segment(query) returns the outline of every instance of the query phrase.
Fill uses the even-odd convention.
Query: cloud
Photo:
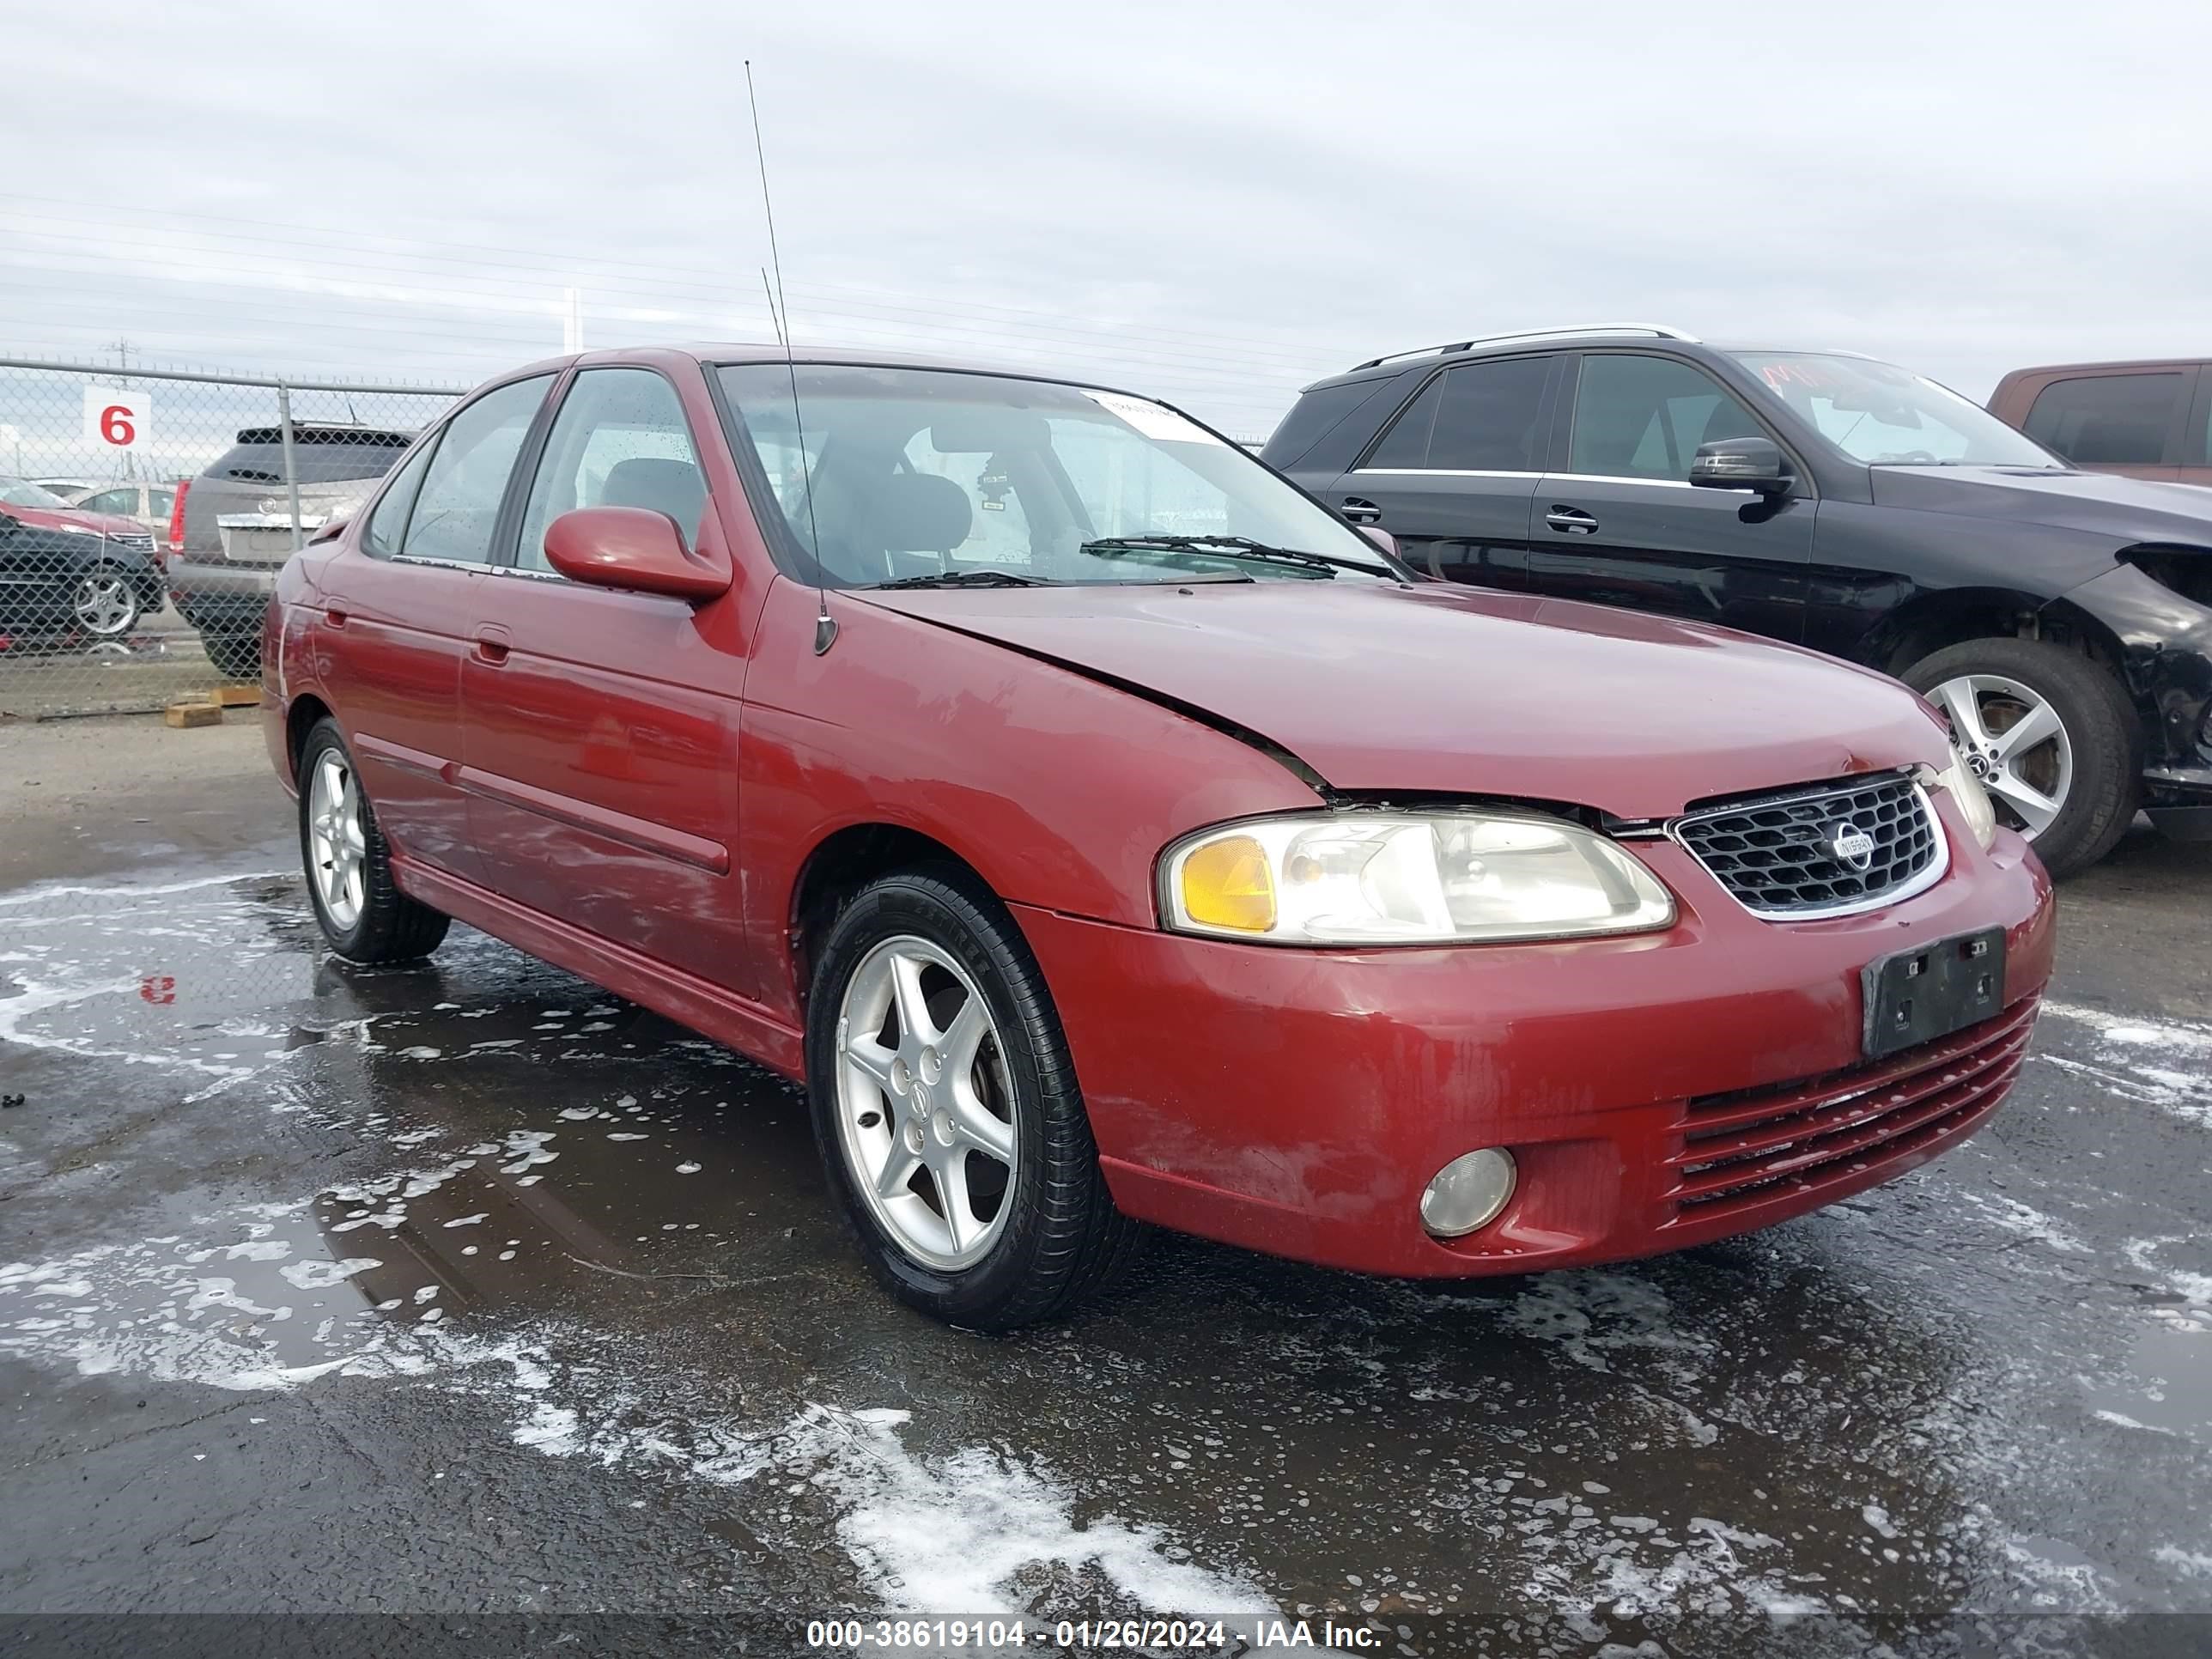
[[[2019,363],[2188,349],[2212,238],[2186,207],[2212,180],[2196,78],[2212,40],[2212,12],[2114,4],[2088,21],[2045,3],[1691,13],[1609,3],[1521,8],[847,3],[835,7],[492,5],[195,9],[114,4],[94,32],[58,13],[0,114],[0,141],[19,165],[0,199],[0,276],[11,328],[0,347],[85,355],[123,336],[161,359],[462,380],[558,349],[563,289],[581,289],[590,343],[764,336],[763,233],[742,64],[755,61],[797,336],[1061,368],[1170,396],[1238,432],[1264,432],[1302,382],[1376,352],[1492,330],[1593,319],[1656,319],[1714,337],[1854,348],[1907,362],[1977,396]]]

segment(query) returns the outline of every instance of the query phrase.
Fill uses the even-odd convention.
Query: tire
[[[202,643],[212,666],[227,681],[258,681],[262,666],[261,636],[258,634],[203,633]]]
[[[446,937],[450,919],[401,893],[392,879],[387,848],[336,722],[325,718],[311,730],[302,747],[298,770],[299,828],[304,874],[317,921],[333,952],[349,962],[371,965],[416,961],[431,953]],[[352,852],[349,860],[332,860],[327,852],[340,845]]]
[[[809,1001],[805,1048],[812,1120],[826,1176],[872,1273],[898,1299],[954,1325],[995,1334],[1052,1317],[1100,1289],[1127,1265],[1143,1231],[1113,1207],[1056,1012],[1035,960],[1005,907],[962,869],[931,867],[890,875],[865,888],[837,915],[820,951]],[[984,1126],[1007,1151],[992,1152],[950,1121],[977,1121],[975,1102],[1011,1121]],[[958,1056],[963,1018],[977,997],[989,1023],[964,1063]],[[910,1030],[898,983],[901,961],[918,964],[912,984],[926,1013]],[[873,1195],[902,1145],[914,1169],[880,1200]],[[979,1242],[961,1243],[995,1179],[1000,1183]],[[936,1170],[957,1169],[962,1227],[947,1224],[952,1202]],[[927,1069],[939,1042],[946,1057]]]
[[[67,605],[70,623],[79,634],[97,641],[125,640],[135,629],[144,608],[130,571],[111,564],[100,564],[82,572],[69,588]]]
[[[1943,712],[1968,763],[1988,786],[2000,820],[2026,834],[2051,875],[2060,878],[2087,868],[2108,853],[2132,821],[2141,786],[2141,724],[2121,685],[2094,660],[2073,650],[2044,641],[1988,637],[1948,647],[1912,665],[1902,678]],[[2057,734],[2027,747],[2026,761],[2002,754],[2003,734],[2031,716],[2039,698],[2057,719]],[[2057,804],[2054,815],[2031,805],[2024,812],[2024,785]],[[1981,742],[1960,731],[1963,711],[1980,718]]]

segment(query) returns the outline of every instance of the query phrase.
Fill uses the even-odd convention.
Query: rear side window
[[[1331,430],[1391,382],[1387,378],[1319,387],[1304,393],[1280,422],[1261,451],[1262,459],[1280,469],[1288,470]]]
[[[106,491],[86,497],[76,503],[79,510],[96,513],[135,515],[138,510],[138,492],[136,487],[127,487]]]
[[[1574,414],[1569,471],[1586,476],[1686,481],[1691,460],[1699,445],[1723,440],[1765,435],[1763,428],[1739,401],[1703,371],[1685,363],[1653,356],[1593,354],[1583,356]]]
[[[553,377],[546,375],[512,383],[485,394],[452,417],[427,466],[406,533],[404,552],[410,557],[468,562],[489,562],[495,524],[514,462]]]
[[[363,550],[376,557],[389,557],[399,551],[416,493],[438,441],[434,438],[413,457],[381,496],[364,527],[361,544]]]
[[[1442,377],[1432,377],[1384,434],[1382,441],[1362,466],[1365,469],[1425,469],[1430,440],[1442,398]]]
[[[2038,396],[2024,424],[2027,433],[2070,461],[2081,465],[2157,465],[2166,459],[2167,436],[2179,403],[2187,392],[2188,377],[2178,370],[2071,378],[2051,382]]]
[[[1540,440],[1536,428],[1550,360],[1529,356],[1465,365],[1448,370],[1430,441],[1428,466],[1445,470],[1525,471],[1538,470]]]

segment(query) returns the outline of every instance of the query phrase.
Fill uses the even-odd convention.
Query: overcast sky
[[[796,337],[1048,364],[1170,397],[1238,434],[1263,434],[1303,382],[1390,349],[1563,320],[1661,320],[1713,338],[1854,348],[1902,361],[1980,397],[2007,367],[2072,358],[2210,351],[2212,7],[2105,5],[1491,5],[1105,3],[475,4],[0,3],[12,48],[0,147],[0,351],[82,356],[128,338],[143,361],[461,381],[560,349],[562,290],[580,289],[587,344],[766,335],[759,268],[768,261],[741,62],[754,59]]]

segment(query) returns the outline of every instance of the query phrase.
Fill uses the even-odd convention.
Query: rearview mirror
[[[1771,495],[1786,492],[1794,482],[1785,457],[1776,444],[1762,436],[1716,441],[1698,447],[1690,466],[1688,483],[1701,487],[1752,489]]]
[[[658,593],[699,602],[720,596],[732,586],[728,570],[716,571],[689,552],[676,522],[663,513],[637,507],[599,507],[571,510],[556,517],[545,531],[544,554],[555,570],[575,581],[604,587]]]

